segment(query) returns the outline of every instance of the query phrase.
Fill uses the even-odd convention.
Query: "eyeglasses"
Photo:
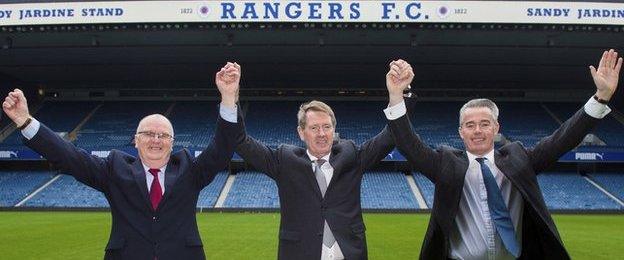
[[[468,122],[463,125],[462,128],[472,131],[476,130],[477,126],[482,130],[487,130],[485,131],[492,129],[493,125],[493,123],[489,121],[482,121],[478,123],[472,122]]]
[[[136,135],[141,135],[151,139],[155,138],[160,139],[167,141],[169,141],[173,139],[173,136],[167,133],[157,133],[150,131],[141,131],[136,133],[138,134]]]
[[[308,129],[315,133],[320,133],[321,130],[323,130],[323,132],[330,132],[335,128],[331,125],[325,124],[327,125],[321,125],[323,126],[316,125],[308,127]]]

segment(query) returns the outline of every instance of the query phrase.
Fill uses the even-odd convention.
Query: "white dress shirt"
[[[487,192],[481,171],[480,164],[475,160],[477,156],[466,151],[469,161],[469,166],[466,173],[457,215],[455,219],[455,226],[450,231],[450,248],[449,257],[456,259],[515,259],[512,255],[506,250],[496,230],[495,225],[492,221],[487,202]],[[492,172],[499,187],[510,214],[518,242],[522,244],[522,225],[523,199],[519,192],[495,165],[494,150],[492,150],[483,157],[487,158],[486,163]],[[592,117],[600,119],[607,115],[612,110],[607,106],[598,102],[592,96],[584,106],[585,112]],[[402,102],[391,107],[386,108],[384,112],[389,120],[394,120],[406,114],[405,102]]]
[[[492,150],[484,156],[476,156],[466,151],[469,161],[469,166],[465,176],[464,183],[460,200],[458,213],[455,218],[455,228],[450,229],[450,248],[449,257],[456,259],[502,259],[516,259],[506,249],[496,230],[496,227],[490,215],[487,198],[487,191],[484,183],[480,165],[475,159],[479,157],[486,157],[485,162],[494,176],[503,198],[507,206],[521,251],[521,226],[523,207],[523,199],[519,192],[495,165],[494,150]]]
[[[146,176],[146,181],[148,193],[151,192],[151,185],[154,179],[154,177],[149,171],[150,167],[144,164],[142,164],[144,169],[144,172]],[[158,174],[159,183],[161,187],[162,194],[164,194],[165,190],[165,185],[164,180],[165,176],[165,172],[167,165],[165,165],[162,167],[158,169],[160,170]]]
[[[327,245],[322,244],[321,260],[336,260],[345,259],[340,248],[337,241],[330,247],[325,246]],[[322,157],[321,159],[325,160],[325,162],[320,168],[325,177],[328,188],[333,176],[334,169],[329,162],[330,154],[329,154]],[[305,151],[312,162],[311,166],[314,173],[316,166],[316,160],[320,158],[314,156],[307,150]]]

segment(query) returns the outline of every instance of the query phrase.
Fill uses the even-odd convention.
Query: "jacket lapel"
[[[319,200],[323,197],[317,182],[314,171],[312,169],[312,162],[307,154],[305,149],[299,149],[297,156],[298,160],[294,165],[301,168],[296,170],[295,172],[303,172],[304,178],[308,180],[309,185],[311,186]]]
[[[344,166],[344,163],[339,163],[337,162],[342,162],[346,161],[341,159],[341,156],[343,156],[341,147],[338,146],[336,141],[332,147],[332,150],[330,155],[329,162],[333,169],[333,174],[331,180],[328,184],[327,190],[325,195],[327,196],[327,194],[333,186],[335,186],[336,181],[341,173]]]
[[[165,173],[165,191],[163,195],[163,197],[160,203],[159,204],[159,208],[165,202],[172,192],[173,187],[180,173],[179,172],[179,166],[172,158],[169,162]]]
[[[518,185],[518,179],[516,179],[517,175],[511,172],[515,169],[522,169],[522,167],[518,165],[513,165],[513,160],[510,159],[508,155],[505,151],[501,152],[500,150],[495,150],[494,154],[496,167],[500,170],[505,177],[509,180],[513,187],[520,191],[523,197],[526,193],[524,189],[524,185]]]
[[[138,159],[132,164],[132,173],[140,193],[146,205],[149,209],[152,209],[151,203],[149,199],[149,195],[148,193],[145,172],[142,162]]]

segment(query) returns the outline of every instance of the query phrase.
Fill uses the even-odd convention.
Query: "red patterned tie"
[[[150,193],[150,198],[152,205],[153,209],[156,210],[160,201],[162,197],[162,189],[159,182],[158,173],[161,171],[158,169],[151,169],[147,170],[154,176],[154,178],[151,184]]]

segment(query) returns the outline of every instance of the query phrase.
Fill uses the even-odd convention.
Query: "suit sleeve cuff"
[[[405,102],[406,101],[402,101],[402,102],[395,105],[387,108],[383,110],[388,120],[394,120],[399,118],[407,113]]]
[[[584,111],[589,115],[594,118],[601,119],[611,112],[611,110],[607,105],[600,103],[597,101],[592,97],[590,97],[586,104],[584,106]]]
[[[32,120],[21,132],[24,137],[29,140],[33,138],[38,132],[40,127],[40,122],[37,120],[33,118]]]
[[[231,123],[237,123],[237,108],[236,104],[234,107],[229,107],[222,104],[219,107],[219,111],[221,118]]]

